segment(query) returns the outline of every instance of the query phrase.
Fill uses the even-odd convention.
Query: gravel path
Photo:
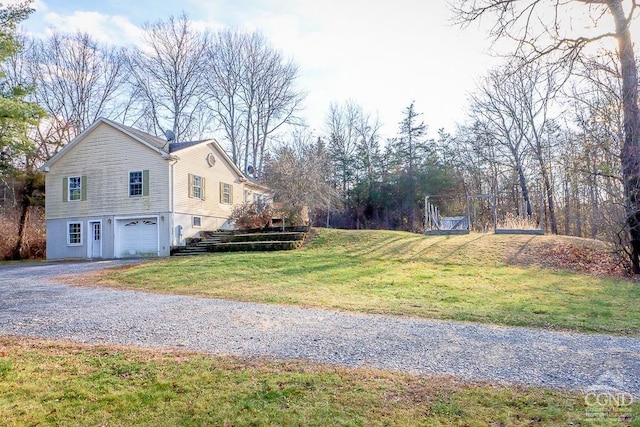
[[[557,388],[568,387],[578,389],[614,389],[640,396],[640,338],[550,332],[521,328],[496,327],[476,324],[345,313],[321,310],[153,294],[93,287],[68,286],[51,282],[51,277],[113,266],[122,261],[35,264],[0,267],[0,333],[38,337],[67,339],[90,343],[107,343],[152,347],[179,347],[212,353],[246,356],[270,356],[278,358],[299,358],[351,366],[367,366],[417,373],[450,374],[463,379],[502,381]]]

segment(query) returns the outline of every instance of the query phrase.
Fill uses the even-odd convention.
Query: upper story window
[[[79,201],[83,201],[87,200],[87,176],[64,176],[62,179],[62,202]]]
[[[233,188],[231,184],[229,184],[221,182],[220,185],[220,203],[227,204],[232,204],[233,202]]]
[[[68,179],[68,201],[80,201],[82,198],[82,180],[80,176],[70,176]]]
[[[202,177],[194,175],[193,180],[193,194],[194,198],[197,198],[202,199]]]
[[[129,197],[138,197],[143,195],[143,171],[133,171],[129,173]]]
[[[189,174],[188,178],[189,184],[188,193],[189,197],[198,199],[205,200],[205,178],[197,175]]]

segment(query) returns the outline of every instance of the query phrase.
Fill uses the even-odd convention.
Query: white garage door
[[[132,219],[118,220],[117,224],[118,242],[118,246],[116,249],[116,256],[121,258],[124,257],[147,256],[158,256],[158,235],[157,220],[154,218],[136,218]]]

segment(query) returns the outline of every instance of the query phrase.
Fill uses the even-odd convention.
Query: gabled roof
[[[256,187],[263,188],[267,188],[250,179],[241,171],[215,139],[209,139],[196,141],[171,143],[162,138],[155,136],[134,128],[100,117],[93,124],[83,131],[71,141],[41,167],[41,170],[45,171],[58,160],[68,151],[81,141],[97,127],[101,124],[105,124],[114,128],[122,132],[130,137],[155,151],[164,158],[169,159],[178,159],[178,157],[172,154],[184,149],[202,144],[211,144],[219,153],[223,159],[243,181],[247,182]]]
[[[178,142],[173,142],[169,144],[169,152],[173,152],[177,151],[193,146],[198,145],[202,143],[212,141],[210,140],[198,140],[200,141]]]
[[[108,119],[101,119],[115,127],[118,128],[126,133],[129,133],[161,150],[166,151],[166,147],[168,144],[167,140],[147,133],[135,128],[120,124],[112,121]]]
[[[105,118],[100,117],[90,126],[79,134],[40,168],[45,171],[62,157],[71,149],[80,142],[96,128],[101,124],[106,124],[126,134],[135,140],[155,151],[162,156],[166,158],[170,157],[170,152],[166,149],[167,141],[134,128],[117,123]]]

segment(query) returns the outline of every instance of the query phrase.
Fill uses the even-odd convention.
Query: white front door
[[[97,221],[89,221],[89,258],[98,258],[102,257],[102,241],[101,222]]]

